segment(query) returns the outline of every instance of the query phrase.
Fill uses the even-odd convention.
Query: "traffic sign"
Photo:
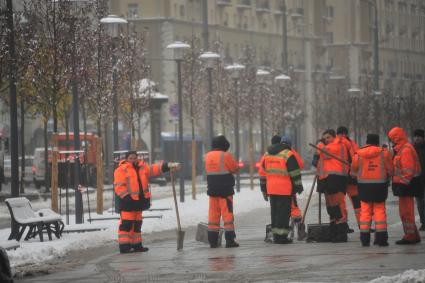
[[[169,112],[170,110],[170,115],[173,117],[177,118],[179,115],[179,107],[177,103],[173,104],[170,107]]]

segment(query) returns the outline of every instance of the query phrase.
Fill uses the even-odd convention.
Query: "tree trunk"
[[[21,98],[20,106],[21,122],[21,140],[20,138],[21,146],[21,166],[20,185],[20,193],[23,194],[25,193],[24,183],[25,171],[25,122],[25,114],[24,116],[25,111],[25,107],[24,102],[22,96]]]
[[[49,192],[50,190],[50,172],[49,168],[48,151],[48,142],[49,144],[48,137],[48,132],[47,127],[48,119],[44,119],[43,126],[44,146],[44,154],[45,174],[45,182],[46,192]]]

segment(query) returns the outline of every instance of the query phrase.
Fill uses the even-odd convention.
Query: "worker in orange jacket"
[[[263,176],[260,183],[263,194],[270,197],[271,219],[271,228],[273,236],[273,242],[277,244],[287,244],[293,241],[287,237],[290,231],[289,222],[291,215],[291,205],[293,201],[293,195],[296,193],[301,193],[303,189],[301,178],[300,169],[297,159],[287,142],[286,137],[282,137],[280,144],[272,144],[263,158],[260,164],[260,176]]]
[[[402,128],[395,127],[389,131],[388,136],[393,144],[394,154],[393,164],[394,168],[394,174],[392,180],[392,186],[393,194],[399,197],[399,211],[405,235],[401,240],[396,241],[396,244],[403,245],[419,243],[421,241],[419,233],[415,223],[414,204],[414,197],[421,194],[422,187],[420,179],[421,170],[420,161],[414,148],[408,141],[406,133]]]
[[[346,191],[346,195],[350,198],[354,211],[354,212],[358,226],[359,226],[360,216],[360,202],[357,185],[357,180],[353,175],[349,174],[348,179],[348,183]],[[344,126],[337,127],[337,136],[341,138],[341,140],[347,149],[348,155],[348,162],[351,164],[353,158],[358,149],[356,142],[348,137],[348,128]],[[347,218],[347,211],[346,198],[344,198],[343,206],[344,204],[343,212]],[[348,232],[351,233],[355,231],[350,228],[349,227]]]
[[[388,190],[389,180],[392,175],[393,169],[391,154],[385,149],[379,146],[379,135],[373,134],[367,134],[366,145],[357,151],[353,158],[351,168],[351,174],[357,178],[358,191],[361,202],[360,225],[360,239],[363,246],[370,246],[371,223],[373,218],[376,230],[374,243],[380,246],[388,246],[388,242],[387,221],[385,204],[388,194]]]
[[[223,134],[213,138],[211,146],[212,150],[207,153],[205,157],[205,167],[207,178],[207,193],[209,197],[208,232],[208,239],[211,248],[217,248],[221,218],[223,218],[226,243],[226,248],[240,247],[235,240],[236,237],[234,223],[233,204],[233,200],[235,181],[233,174],[237,172],[238,168],[238,163],[228,151],[230,144]]]
[[[157,176],[172,169],[178,169],[178,164],[174,163],[165,163],[149,165],[143,161],[138,159],[136,151],[130,151],[126,153],[126,159],[121,161],[114,173],[114,189],[116,194],[119,198],[120,214],[120,222],[118,232],[118,240],[120,253],[128,253],[132,251],[137,252],[145,252],[149,249],[143,245],[141,230],[142,224],[142,210],[147,210],[150,206],[150,201],[151,195],[149,189],[149,178]]]
[[[298,152],[292,149],[292,143],[290,139],[286,136],[281,137],[278,135],[274,135],[271,140],[271,146],[278,145],[281,143],[283,143],[289,146],[297,161],[299,166],[300,170],[304,170],[304,164],[302,159]],[[298,230],[299,231],[302,218],[302,214],[300,209],[298,205],[296,194],[292,194],[291,209],[291,214],[290,218],[292,223],[295,224]],[[268,197],[266,187],[266,174],[262,167],[263,166],[259,166],[260,186],[265,201],[268,201]],[[260,165],[264,161],[265,153],[261,159],[259,163]]]
[[[348,228],[346,215],[343,210],[344,208],[344,201],[346,188],[348,180],[348,154],[347,149],[340,137],[337,137],[335,131],[332,129],[328,129],[323,133],[322,137],[324,144],[320,146],[319,155],[317,165],[318,177],[320,185],[319,189],[325,193],[325,197],[327,209],[330,219],[330,226],[331,242],[347,242],[347,232]],[[344,161],[344,163],[324,153],[329,153]]]

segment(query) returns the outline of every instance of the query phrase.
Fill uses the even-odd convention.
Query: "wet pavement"
[[[187,229],[183,251],[176,251],[175,231],[167,231],[145,236],[145,244],[151,249],[146,253],[119,254],[116,245],[106,246],[96,257],[96,250],[93,256],[86,259],[80,259],[81,265],[63,269],[45,276],[29,277],[15,282],[232,282],[341,282],[365,282],[383,275],[389,276],[397,274],[409,269],[424,269],[425,244],[410,246],[398,246],[393,243],[402,236],[402,227],[399,219],[396,199],[390,198],[387,204],[389,223],[390,247],[371,246],[367,248],[361,247],[358,230],[349,236],[349,242],[336,244],[328,243],[309,243],[296,241],[289,245],[277,245],[264,242],[265,224],[269,222],[269,209],[260,209],[236,217],[237,240],[242,247],[230,249],[223,248],[211,249],[205,244],[195,241],[195,227]],[[317,223],[317,196],[315,195],[305,223]],[[353,216],[350,209],[350,226],[355,226]],[[235,200],[235,208],[237,211],[237,194]],[[263,201],[260,195],[257,201]],[[304,207],[305,200],[299,206]]]

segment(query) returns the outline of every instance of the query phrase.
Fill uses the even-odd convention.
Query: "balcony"
[[[216,2],[217,6],[222,7],[231,6],[232,4],[232,0],[217,0]]]
[[[289,12],[290,16],[294,18],[299,18],[304,16],[304,9],[302,8],[296,8],[294,9],[290,9]]]
[[[251,1],[249,0],[240,0],[238,4],[236,4],[236,8],[239,10],[247,10],[251,9]]]

